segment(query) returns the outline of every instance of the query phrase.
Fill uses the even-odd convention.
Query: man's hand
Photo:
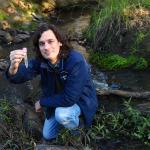
[[[39,101],[38,100],[35,104],[35,111],[38,112],[42,112],[42,106],[41,106]]]
[[[9,74],[11,75],[15,75],[18,70],[19,65],[22,60],[26,55],[27,53],[27,49],[25,48],[17,50],[15,50],[11,51],[10,55],[10,59],[11,63],[9,69]]]

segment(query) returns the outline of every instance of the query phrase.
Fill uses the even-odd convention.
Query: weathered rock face
[[[66,35],[70,36],[69,37],[69,39],[74,40],[81,39],[83,36],[83,32],[87,27],[89,25],[90,19],[90,15],[87,15],[83,16],[78,17],[80,18],[75,19],[75,21],[65,24],[63,27],[61,27],[64,32],[65,30]]]
[[[4,44],[12,42],[13,39],[9,32],[3,31],[4,30],[0,30],[0,41],[1,45],[3,42]]]
[[[87,27],[89,25],[90,19],[90,15],[83,15],[85,16],[81,16],[73,21],[74,22],[70,22],[61,27],[61,30],[65,32],[66,36],[67,35],[71,42],[71,44],[74,48],[82,53],[87,60],[88,60],[88,54],[85,47],[81,46],[86,42],[84,38],[83,40],[83,32]]]
[[[11,29],[7,29],[9,30],[0,30],[0,44],[5,45],[12,43],[15,43],[16,44],[24,41],[30,38],[30,32],[26,31]]]
[[[98,0],[56,0],[56,6],[60,8],[61,7],[66,7],[67,6],[76,4],[86,2],[98,2]]]

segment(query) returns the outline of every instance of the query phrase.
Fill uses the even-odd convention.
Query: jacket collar
[[[49,71],[53,71],[58,70],[62,71],[64,68],[64,60],[62,59],[58,61],[55,65],[51,64],[52,63],[48,60],[44,61],[42,61],[40,67],[43,69],[45,69]]]

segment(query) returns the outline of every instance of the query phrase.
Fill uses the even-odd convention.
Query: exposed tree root
[[[97,95],[118,95],[118,96],[130,98],[130,97],[140,99],[145,99],[150,100],[150,91],[139,92],[135,91],[130,91],[116,90],[109,89],[107,90],[103,90],[97,89],[96,92],[97,90]]]

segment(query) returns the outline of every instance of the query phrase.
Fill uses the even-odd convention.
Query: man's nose
[[[49,44],[46,42],[44,46],[45,49],[49,49],[50,48],[50,44]]]

